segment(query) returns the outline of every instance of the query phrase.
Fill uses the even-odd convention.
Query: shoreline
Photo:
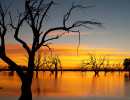
[[[58,70],[52,69],[35,69],[32,71],[83,71],[81,72],[88,71],[98,71],[111,72],[118,71],[122,71],[125,72],[123,71],[130,72],[129,70],[94,70],[80,69],[56,69]],[[4,69],[0,69],[0,71],[15,71],[17,70]],[[27,71],[27,69],[20,69],[23,71]]]
[[[34,97],[31,99],[36,100],[42,100],[40,99],[49,100],[129,100],[130,98],[130,97],[115,97],[109,96],[111,97],[107,96],[90,96],[86,97],[82,96],[84,97],[80,96],[82,97],[73,97],[75,98],[71,97],[70,98],[68,97],[63,98],[65,97],[61,98],[62,97]],[[16,96],[16,97],[11,96],[7,97],[3,96],[0,96],[0,99],[5,100],[18,100],[19,97]]]

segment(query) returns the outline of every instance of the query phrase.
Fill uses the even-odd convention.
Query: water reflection
[[[14,76],[14,71],[9,71],[8,74],[8,76]]]
[[[125,83],[124,86],[125,88],[124,91],[125,89],[124,94],[126,96],[130,96],[130,73],[125,73],[124,78],[125,76]]]
[[[101,72],[97,75],[96,76],[94,72],[53,72],[55,73],[47,72],[42,72],[42,71],[38,73],[38,77],[34,77],[36,76],[34,75],[32,83],[32,96],[35,97],[41,98],[46,97],[79,97],[84,96],[82,97],[95,96],[99,96],[118,97],[129,97],[130,95],[130,74],[127,72],[120,72],[122,73],[116,72],[112,73],[110,72],[104,73],[106,72]],[[5,96],[20,96],[21,94],[21,81],[17,75],[16,72],[0,72],[0,96],[4,95]],[[36,74],[35,71],[34,74]]]

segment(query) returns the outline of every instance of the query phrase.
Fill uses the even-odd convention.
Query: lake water
[[[33,100],[79,100],[105,100],[103,99],[107,100],[111,99],[112,100],[130,100],[130,77],[128,72],[120,72],[122,73],[116,72],[112,72],[114,73],[109,72],[105,74],[104,72],[99,72],[99,76],[95,76],[94,72],[62,72],[58,72],[57,75],[54,73],[48,72],[44,72],[40,71],[38,74],[38,78],[36,78],[36,74],[34,71],[34,75],[32,85],[32,92]],[[16,72],[13,72],[4,71],[0,72],[0,100],[18,100],[21,94],[21,81]]]

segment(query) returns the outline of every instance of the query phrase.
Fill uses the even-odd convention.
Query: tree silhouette
[[[125,60],[124,58],[124,63],[123,63],[125,71],[126,70],[130,70],[130,57],[129,59],[127,58]]]
[[[55,53],[54,57],[51,53],[51,56],[47,56],[45,52],[43,56],[41,51],[38,51],[35,56],[34,63],[34,64],[36,71],[36,76],[38,79],[38,71],[40,67],[45,68],[49,68],[51,70],[53,69],[51,69],[54,65],[54,69],[52,70],[58,71],[57,70],[58,66],[60,68],[62,68],[61,63],[61,61],[58,54],[57,56]]]
[[[94,54],[89,54],[89,59],[87,59],[83,60],[81,64],[81,68],[84,67],[91,67],[94,71],[96,76],[97,74],[98,76],[99,70],[101,70],[101,67],[104,67],[104,64],[106,60],[106,56],[101,56],[98,58],[99,57]]]
[[[86,25],[95,25],[99,27],[102,27],[102,25],[100,22],[96,22],[95,20],[88,21],[86,20],[82,20],[76,21],[69,26],[67,26],[67,22],[70,17],[71,13],[77,8],[83,10],[85,10],[93,6],[85,7],[81,6],[83,5],[74,5],[74,2],[69,10],[63,17],[63,26],[51,28],[45,32],[42,31],[42,25],[44,21],[44,19],[47,17],[49,9],[56,4],[55,2],[51,1],[48,3],[45,2],[45,0],[25,0],[25,9],[23,12],[19,12],[16,20],[17,23],[13,24],[13,19],[10,11],[9,13],[10,19],[10,23],[5,23],[7,22],[5,21],[6,19],[7,13],[9,9],[10,5],[6,8],[2,7],[2,5],[0,2],[0,36],[1,40],[0,51],[0,58],[9,65],[10,65],[12,70],[16,70],[16,71],[20,78],[22,82],[21,91],[22,89],[22,94],[19,100],[32,100],[31,87],[33,74],[34,66],[35,55],[37,51],[38,50],[43,46],[45,46],[49,48],[50,50],[49,43],[51,41],[60,38],[61,36],[65,34],[65,33],[58,34],[57,36],[50,38],[46,39],[47,36],[50,32],[62,30],[69,33],[70,32],[78,32],[79,34],[79,41],[80,39],[80,31],[78,30],[74,30],[78,27],[84,27],[88,29],[90,29],[92,28]],[[26,73],[23,73],[23,72],[19,66],[12,60],[8,57],[7,56],[5,52],[5,36],[7,32],[7,25],[9,24],[13,28],[15,32],[14,35],[15,40],[19,42],[27,52],[28,56],[28,67]],[[24,23],[27,23],[30,28],[32,29],[32,33],[33,37],[32,47],[30,48],[24,40],[20,39],[19,34],[21,27]]]
[[[48,64],[49,62],[51,65],[51,67],[54,66],[54,70],[57,71],[58,66],[60,68],[62,68],[61,63],[61,59],[60,61],[59,55],[53,55],[55,56],[51,55],[49,58]]]

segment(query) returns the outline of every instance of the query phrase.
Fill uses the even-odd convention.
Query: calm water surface
[[[123,73],[115,72],[113,73],[109,72],[105,74],[104,72],[100,72],[99,75],[100,76],[95,76],[94,72],[58,72],[57,75],[55,73],[47,72],[42,72],[42,71],[38,73],[38,78],[36,78],[36,74],[34,71],[34,75],[32,85],[32,90],[33,100],[67,100],[65,99],[72,100],[102,100],[107,100],[111,99],[116,100],[129,100],[130,98],[130,77],[128,72],[121,72]],[[0,100],[16,100],[20,97],[21,93],[21,81],[16,72],[7,72],[2,71],[4,72],[0,72]]]

